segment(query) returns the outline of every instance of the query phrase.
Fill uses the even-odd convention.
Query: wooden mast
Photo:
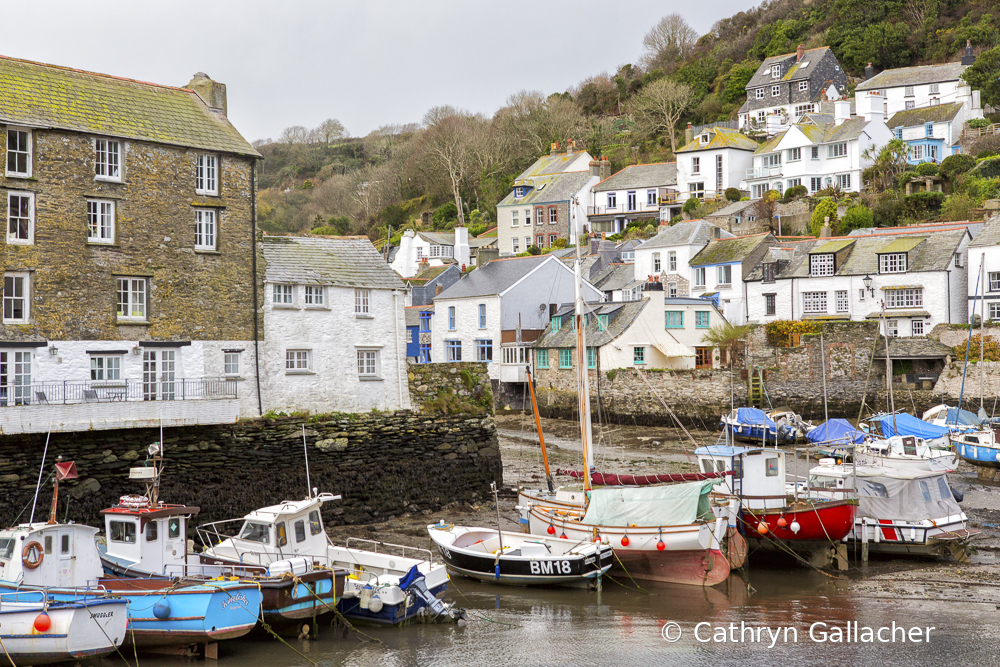
[[[548,489],[550,493],[554,491],[553,479],[550,470],[544,439],[542,428],[540,422],[540,418],[533,386],[534,381],[531,371],[530,362],[527,366],[528,383],[536,426],[540,444]]]
[[[583,241],[582,228],[575,214],[576,197],[571,203],[571,218],[573,222],[572,228],[576,236],[576,260],[574,270],[575,279],[574,283],[575,297],[574,320],[576,336],[576,356],[579,408],[583,462],[583,479],[585,492],[591,490],[590,465],[593,459],[592,448],[592,428],[590,412],[589,385],[587,374],[584,301],[582,286],[581,252],[580,246]]]

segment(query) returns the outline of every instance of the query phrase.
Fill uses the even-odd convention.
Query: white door
[[[175,377],[176,367],[176,350],[145,350],[143,360],[143,392],[144,400],[174,400],[176,393]]]

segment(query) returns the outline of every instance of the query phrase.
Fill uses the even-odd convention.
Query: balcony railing
[[[587,206],[587,215],[620,215],[624,216],[632,214],[643,213],[654,213],[659,211],[659,202],[652,204],[644,203],[637,203],[635,207],[629,208],[626,206],[617,206],[613,207],[603,206]]]
[[[177,379],[169,381],[160,380],[147,382],[139,380],[91,381],[83,382],[53,382],[0,385],[0,407],[27,405],[51,405],[56,404],[194,400],[211,399],[238,399],[238,381],[234,378],[202,378],[198,379]]]
[[[750,168],[746,170],[746,179],[754,179],[776,177],[782,176],[782,168],[781,164],[776,166],[772,166],[757,168],[758,169]]]

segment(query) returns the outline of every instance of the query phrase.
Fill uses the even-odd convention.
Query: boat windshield
[[[0,538],[0,561],[9,561],[13,553],[15,542],[15,538]]]
[[[816,488],[838,488],[838,482],[842,483],[842,480],[835,477],[816,475],[810,475],[810,486]]]
[[[240,534],[239,538],[244,540],[258,542],[264,544],[269,544],[269,525],[264,523],[248,522],[244,526]]]

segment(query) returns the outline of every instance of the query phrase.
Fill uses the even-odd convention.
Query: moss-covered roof
[[[894,129],[898,127],[911,127],[923,125],[929,122],[945,122],[953,120],[963,105],[956,102],[900,111],[894,114],[887,124],[890,129]]]
[[[878,251],[880,254],[891,253],[898,253],[907,252],[911,250],[922,243],[926,237],[908,237],[896,239],[883,247]]]
[[[725,239],[717,239],[710,241],[708,245],[692,258],[689,263],[690,266],[706,266],[720,264],[743,262],[761,243],[766,242],[769,237],[773,238],[769,233]]]
[[[811,254],[831,253],[835,253],[844,248],[854,243],[854,239],[839,239],[841,240],[832,241],[815,247],[811,252]]]
[[[757,150],[758,146],[757,142],[737,130],[719,127],[714,127],[698,135],[695,140],[678,149],[677,153],[728,148],[753,151]],[[700,136],[706,133],[710,134],[710,141],[705,144],[701,143]]]
[[[0,56],[0,123],[66,130],[91,134],[254,156],[260,155],[240,134],[224,115],[213,112],[194,90],[153,84],[46,64]]]

